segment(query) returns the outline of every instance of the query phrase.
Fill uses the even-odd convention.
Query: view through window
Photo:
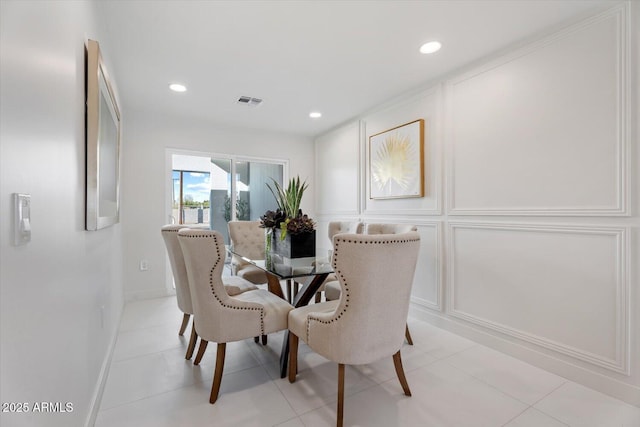
[[[207,224],[224,236],[225,242],[229,243],[227,223],[231,220],[259,220],[266,210],[276,210],[276,201],[265,184],[273,185],[273,181],[283,184],[285,162],[248,159],[179,155],[173,154],[172,177],[173,181],[172,192],[172,216],[175,222],[181,224]]]

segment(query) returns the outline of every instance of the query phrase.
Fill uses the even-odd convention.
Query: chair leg
[[[216,402],[219,393],[221,382],[224,366],[226,346],[226,343],[218,343],[217,350],[215,371],[212,386],[210,398],[210,403],[213,404]]]
[[[194,361],[194,365],[199,365],[201,361],[207,347],[208,343],[209,342],[201,338],[200,344],[198,352]]]
[[[289,335],[289,382],[291,383],[295,382],[297,370],[297,358],[299,338],[294,334],[290,332]]]
[[[315,303],[320,303],[321,301],[321,292],[317,292],[315,296]]]
[[[405,396],[411,396],[411,392],[407,381],[404,372],[401,359],[401,354],[399,350],[398,352],[393,355],[394,364],[397,375],[403,389]]]
[[[254,341],[255,343],[259,343],[260,339],[259,335],[258,337],[257,335],[255,338],[254,336]]]
[[[287,293],[287,298],[289,303],[292,303],[293,299],[292,286],[291,279],[287,279],[286,281]]]
[[[343,427],[344,402],[344,386],[345,364],[338,364],[338,391],[337,414],[337,424],[336,422],[337,427]]]
[[[195,322],[192,322],[191,337],[188,345],[187,350],[185,357],[186,360],[190,360],[193,355],[193,353],[195,349],[196,343],[198,336],[195,327]]]
[[[408,325],[406,325],[405,334],[406,339],[409,345],[413,345],[412,337],[411,336],[408,327]]]
[[[267,335],[264,334],[261,336],[262,340],[262,345],[267,345]]]
[[[183,319],[179,332],[179,336],[183,336],[184,333],[189,322],[190,316],[190,314],[184,313],[183,315]]]

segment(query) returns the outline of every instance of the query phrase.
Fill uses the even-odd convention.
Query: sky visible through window
[[[183,174],[183,187],[184,199],[185,201],[192,200],[196,202],[204,202],[209,200],[211,187],[210,182],[210,174],[203,172],[189,172],[185,171]],[[174,196],[174,202],[177,203],[180,195],[180,171],[173,170]]]

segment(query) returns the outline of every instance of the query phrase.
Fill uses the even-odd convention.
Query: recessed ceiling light
[[[322,117],[322,113],[318,112],[311,112],[309,115],[310,118],[316,119]]]
[[[187,89],[185,85],[174,83],[169,85],[170,90],[174,91],[175,92],[185,92]]]
[[[424,54],[429,54],[437,52],[442,46],[440,42],[436,41],[432,41],[424,44],[420,47],[420,52]]]

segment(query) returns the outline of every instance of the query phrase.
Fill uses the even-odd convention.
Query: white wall
[[[604,13],[544,35],[450,75],[409,96],[403,96],[316,140],[317,204],[322,231],[333,219],[358,219],[368,222],[402,222],[417,224],[423,240],[412,297],[412,314],[631,403],[640,404],[640,288],[638,266],[640,251],[638,116],[638,4],[619,3]],[[425,119],[425,198],[374,201],[368,198],[368,136],[420,118]]]
[[[0,393],[2,402],[71,402],[74,412],[50,414],[44,413],[0,414],[2,426],[79,426],[90,420],[109,358],[122,307],[121,227],[117,225],[97,232],[84,232],[85,175],[84,110],[84,45],[87,38],[101,40],[93,3],[58,1],[54,2],[2,1],[0,5],[0,103],[0,220],[1,356]],[[12,195],[16,192],[32,194],[32,240],[28,245],[16,247],[12,245]],[[103,53],[108,65],[109,45],[102,44]]]
[[[298,136],[232,128],[179,117],[161,117],[133,111],[128,117],[128,123],[124,137],[122,203],[121,219],[126,245],[124,251],[125,296],[127,300],[155,297],[167,294],[166,278],[167,270],[166,252],[160,233],[161,226],[168,223],[167,212],[171,196],[167,190],[171,183],[166,155],[168,149],[205,153],[230,154],[289,160],[291,177],[300,176],[311,184],[304,198],[302,206],[303,210],[313,215],[313,205],[315,201],[313,147],[311,139]],[[143,259],[148,260],[149,270],[139,271],[139,262]]]

